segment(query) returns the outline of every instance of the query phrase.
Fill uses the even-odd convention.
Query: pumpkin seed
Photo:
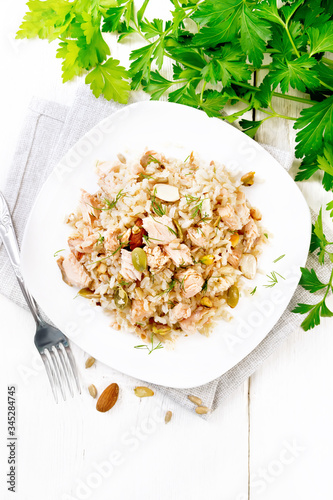
[[[96,398],[97,394],[97,390],[95,386],[96,385],[91,384],[90,386],[89,384],[88,390],[90,395],[94,398]]]
[[[254,181],[254,177],[255,173],[254,171],[244,174],[241,178],[241,181],[244,186],[249,186],[253,185]]]
[[[198,406],[195,410],[197,414],[206,414],[210,411],[208,407],[202,406]]]
[[[202,400],[198,397],[192,395],[188,395],[188,399],[192,402],[198,406],[201,406],[202,404]]]
[[[228,290],[227,295],[227,304],[232,308],[236,307],[237,303],[238,305],[239,297],[239,290],[237,286],[236,285],[232,285]]]
[[[171,327],[166,325],[154,325],[152,329],[152,330],[154,334],[165,335],[171,331]]]
[[[114,293],[114,301],[117,308],[121,309],[121,310],[126,308],[129,302],[129,299],[127,294],[125,290],[121,287],[117,287]]]
[[[154,395],[154,390],[153,392],[150,388],[142,386],[139,386],[134,389],[134,391],[136,396],[141,398],[144,397],[150,397]]]
[[[86,369],[92,367],[95,362],[95,358],[94,357],[91,357],[87,358],[87,359],[85,363],[85,367]]]
[[[172,413],[171,411],[167,411],[165,415],[165,422],[166,424],[169,423],[172,417]]]
[[[96,294],[88,288],[82,288],[78,293],[78,295],[84,298],[89,299],[99,299],[101,298],[100,294]]]
[[[142,248],[138,247],[132,251],[132,262],[134,267],[137,271],[142,272],[146,270],[147,268],[147,257],[146,253]]]

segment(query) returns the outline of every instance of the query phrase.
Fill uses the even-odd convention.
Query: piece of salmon
[[[104,245],[104,246],[107,251],[114,252],[120,245],[119,234],[120,236],[120,230],[118,229],[114,230],[113,228],[112,230],[108,229],[105,234]]]
[[[190,250],[185,244],[177,242],[172,242],[163,247],[165,252],[171,259],[176,266],[179,267],[184,265],[185,266],[193,263]]]
[[[147,261],[149,268],[155,272],[158,272],[164,269],[167,264],[170,260],[168,256],[163,251],[160,246],[156,246],[152,248],[147,246],[144,249],[146,253],[147,257]]]
[[[171,218],[165,215],[159,217],[149,217],[143,218],[142,223],[144,228],[147,232],[152,244],[157,245],[164,245],[169,243],[177,238],[177,234]]]
[[[93,220],[98,218],[101,210],[98,210],[100,204],[98,199],[94,196],[85,191],[86,190],[81,189],[81,194],[80,207],[82,214],[83,221],[90,225]]]
[[[141,280],[142,274],[142,273],[136,270],[132,262],[132,257],[131,252],[124,249],[122,249],[121,252],[121,268],[120,273],[125,278],[123,279],[132,281]]]
[[[72,252],[76,256],[76,252],[78,252],[82,254],[87,253],[92,253],[98,240],[99,236],[94,234],[92,234],[85,239],[79,238],[69,238],[68,240],[68,244]]]
[[[189,318],[191,314],[191,307],[188,305],[182,303],[178,303],[174,308],[170,310],[169,314],[169,318],[171,322],[171,323],[175,323],[185,319]]]
[[[245,244],[244,248],[245,252],[247,252],[253,247],[257,240],[260,236],[260,234],[257,226],[253,219],[251,218],[249,222],[245,225],[244,230]]]
[[[139,299],[134,299],[132,300],[131,313],[131,318],[134,324],[148,318],[149,317],[149,313],[144,309],[144,301]]]
[[[200,306],[186,319],[180,321],[180,325],[183,331],[188,334],[193,334],[197,332],[197,325],[198,323],[210,310],[206,308]]]
[[[65,258],[61,256],[57,261],[57,263],[61,271],[63,280],[65,283],[71,286],[75,286],[81,288],[86,288],[90,286],[92,282],[92,280],[82,265],[78,261],[72,253],[71,253]]]
[[[210,240],[210,236],[212,232],[212,227],[208,224],[201,224],[200,226],[196,227],[190,227],[187,232],[187,234],[193,244],[194,245],[200,247],[205,247],[209,244]]]
[[[185,298],[190,298],[194,296],[201,291],[204,284],[204,280],[200,274],[194,269],[187,269],[177,274],[177,278],[181,284],[182,295],[183,294]]]
[[[241,256],[242,256],[242,251],[239,249],[235,249],[231,248],[229,252],[228,251],[227,262],[236,269],[238,268]]]
[[[221,207],[217,210],[223,222],[232,230],[238,230],[242,229],[244,225],[248,222],[250,217],[250,213],[249,209],[246,204],[242,203],[237,205],[235,210],[229,203],[225,207]]]

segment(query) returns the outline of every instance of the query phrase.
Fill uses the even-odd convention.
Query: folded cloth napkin
[[[53,168],[69,149],[89,130],[100,121],[122,107],[122,105],[93,97],[89,89],[84,85],[78,92],[73,104],[70,108],[56,103],[33,98],[19,140],[13,163],[4,192],[12,214],[19,241],[21,242],[28,215],[39,190]],[[193,409],[187,397],[190,393],[200,397],[207,407],[214,409],[226,399],[238,386],[244,382],[282,342],[290,334],[300,325],[302,318],[291,312],[298,302],[314,303],[315,298],[299,285],[286,310],[276,325],[261,343],[243,360],[219,378],[203,386],[182,390],[156,386],[158,390],[184,406]],[[26,307],[22,296],[4,250],[0,247],[0,292],[21,306]],[[292,155],[269,146],[264,146],[286,170],[290,169],[293,159]],[[328,266],[319,266],[318,261],[313,255],[309,255],[307,266],[314,268],[324,280],[329,278]],[[333,233],[326,228],[327,240],[333,241]],[[142,100],[143,95],[136,93],[135,100]]]

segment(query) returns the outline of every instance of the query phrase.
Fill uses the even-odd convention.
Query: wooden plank
[[[268,500],[297,497],[306,500],[311,500],[316,497],[331,498],[333,489],[329,471],[333,465],[331,424],[333,417],[333,403],[330,395],[333,389],[331,353],[333,347],[332,320],[327,319],[314,331],[306,333],[300,330],[291,333],[289,340],[277,350],[251,378],[250,405],[250,470],[251,474],[250,489],[251,500],[264,498]],[[267,121],[257,135],[257,140],[271,144],[284,149],[290,149],[294,146],[295,132],[292,127],[293,122],[276,119]],[[331,194],[325,193],[317,178],[311,181],[299,183],[300,188],[305,196],[309,205],[316,210],[332,198]],[[299,103],[274,99],[274,105],[279,113],[297,116],[302,107]],[[324,214],[326,221],[333,226],[328,216]],[[333,301],[330,297],[331,307]]]

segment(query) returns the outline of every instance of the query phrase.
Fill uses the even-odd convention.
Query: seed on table
[[[90,368],[95,363],[95,359],[94,357],[90,357],[86,360],[85,364],[85,368]]]
[[[167,411],[165,417],[165,422],[167,425],[168,421],[169,423],[172,417],[172,413],[171,411]]]
[[[210,411],[209,408],[202,406],[198,406],[195,410],[197,414],[206,414]]]
[[[134,389],[134,391],[136,396],[141,398],[144,397],[149,397],[154,395],[154,390],[153,392],[150,388],[142,386],[139,386]]]
[[[254,181],[254,177],[255,173],[256,172],[252,171],[245,174],[241,177],[241,183],[246,186],[249,186],[253,185]]]
[[[202,404],[202,400],[198,397],[192,395],[188,395],[188,399],[192,402],[198,406],[201,406]]]
[[[94,398],[96,398],[97,394],[97,390],[95,386],[96,385],[91,384],[90,386],[89,384],[88,390],[90,395]]]

